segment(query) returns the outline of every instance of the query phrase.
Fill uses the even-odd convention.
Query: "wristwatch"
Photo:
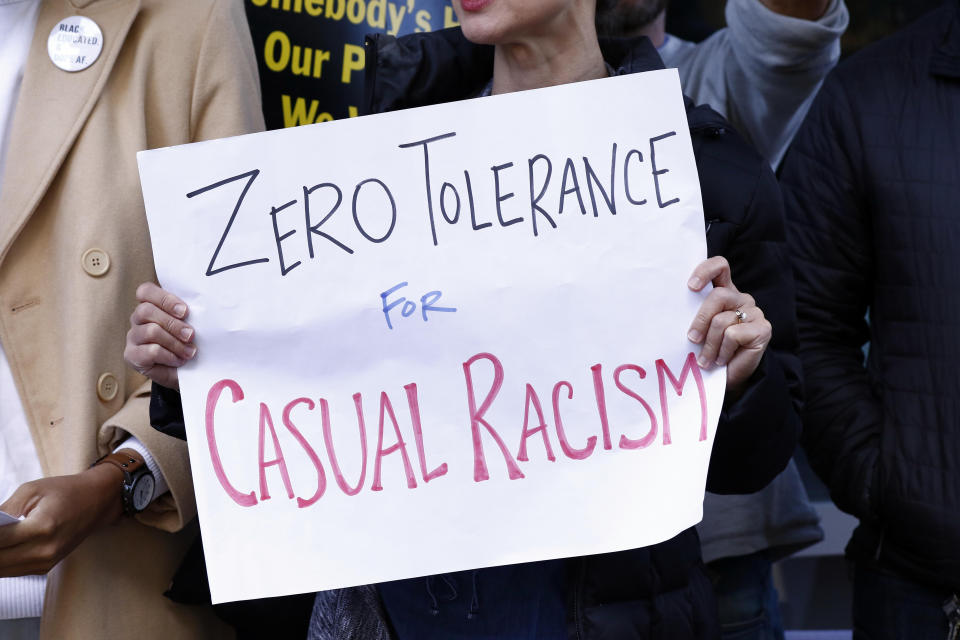
[[[123,510],[126,515],[132,516],[144,510],[154,498],[155,484],[154,476],[141,458],[128,448],[103,456],[93,463],[92,468],[101,464],[110,464],[120,469],[124,473],[121,491]]]

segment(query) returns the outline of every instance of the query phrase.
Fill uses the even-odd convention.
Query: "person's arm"
[[[212,4],[196,62],[196,72],[191,93],[190,132],[192,141],[208,140],[263,130],[259,85],[255,57],[244,11],[240,3],[221,0]],[[114,443],[129,434],[135,435],[153,455],[170,488],[170,492],[156,501],[137,518],[146,524],[168,530],[178,530],[196,515],[193,488],[185,446],[152,428],[149,419],[150,384],[146,383],[137,393],[135,406],[126,407],[100,429],[100,441]]]
[[[186,440],[186,434],[185,419],[182,406],[182,400],[178,390],[166,387],[155,382],[152,386],[152,391],[150,403],[150,418],[153,428],[164,433],[169,436],[182,440]]]
[[[22,485],[0,508],[13,514],[27,516],[22,522],[0,528],[0,576],[45,573],[95,530],[118,520],[121,512],[121,470],[110,465],[99,465],[76,474],[45,478]],[[192,141],[243,134],[263,128],[256,64],[242,3],[220,0],[213,3],[206,24],[201,26],[203,37],[195,63],[196,71],[189,93],[191,97],[190,129]],[[152,429],[149,418],[150,383],[146,382],[129,396],[120,411],[101,425],[96,435],[101,455],[113,451],[132,435],[151,454],[170,490],[135,516],[140,522],[169,531],[178,530],[195,517],[196,509],[185,443]]]
[[[865,314],[872,300],[874,262],[868,208],[856,174],[864,162],[857,122],[840,79],[832,78],[826,82],[786,160],[781,178],[788,215],[788,228],[796,282],[800,351],[806,382],[803,443],[813,468],[829,488],[834,502],[845,511],[867,520],[876,515],[876,478],[878,470],[879,436],[883,419],[882,406],[873,391],[866,372],[862,347],[869,337]]]
[[[754,186],[743,218],[733,227],[729,241],[717,236],[718,229],[708,230],[708,247],[721,250],[730,263],[733,278],[739,288],[751,294],[772,326],[772,337],[763,358],[739,394],[727,394],[717,429],[706,488],[713,493],[751,493],[764,487],[785,468],[797,445],[801,432],[800,409],[802,398],[800,364],[796,354],[797,341],[793,282],[788,256],[782,199],[773,172],[751,153],[756,167],[756,178],[746,184]],[[710,198],[705,194],[704,206],[711,206]]]

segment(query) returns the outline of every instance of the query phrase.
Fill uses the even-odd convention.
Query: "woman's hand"
[[[727,391],[736,394],[740,393],[746,381],[756,369],[771,339],[772,327],[756,304],[752,296],[739,292],[732,280],[729,264],[726,259],[718,255],[698,264],[687,285],[692,291],[701,291],[708,282],[715,286],[702,303],[688,332],[688,339],[702,346],[698,361],[702,368],[727,365]]]
[[[90,535],[102,527],[120,519],[122,515],[120,492],[123,476],[119,469],[111,465],[99,465],[74,475],[41,478],[21,485],[0,508],[13,516],[25,516],[22,521],[0,528],[0,575],[4,577],[46,573]]]
[[[186,304],[178,298],[155,284],[148,282],[139,286],[136,293],[139,304],[131,316],[131,327],[128,331],[124,356],[129,366],[161,385],[175,389],[179,388],[177,368],[194,357],[197,350],[193,343],[194,329],[184,321],[188,312]]]

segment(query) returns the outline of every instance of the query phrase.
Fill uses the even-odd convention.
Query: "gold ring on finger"
[[[745,313],[740,309],[736,309],[734,312],[737,318],[737,324],[743,323],[747,321],[747,317]]]

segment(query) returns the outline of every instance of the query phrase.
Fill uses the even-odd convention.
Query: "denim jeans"
[[[784,636],[778,601],[778,595],[772,580],[770,561],[764,551],[752,554],[720,559],[707,564],[707,571],[715,590],[723,640],[783,640]]]
[[[377,584],[377,587],[397,640],[566,640],[566,564],[563,559],[524,563]]]
[[[39,640],[40,618],[25,618],[0,620],[0,637],[4,640]]]
[[[853,600],[854,640],[946,640],[948,631],[948,621],[942,607],[951,594],[943,590],[929,588],[889,573],[876,570],[854,563],[854,591]]]

